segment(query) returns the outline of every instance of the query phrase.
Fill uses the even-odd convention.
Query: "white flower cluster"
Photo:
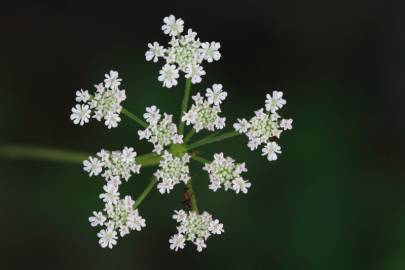
[[[121,179],[128,181],[132,174],[139,174],[141,165],[137,164],[135,159],[137,154],[132,147],[126,147],[121,151],[111,151],[102,150],[97,153],[95,157],[89,157],[88,160],[83,161],[84,171],[88,172],[90,177],[94,175],[96,176],[102,173],[101,175],[108,182],[112,181],[117,185],[121,185]]]
[[[138,133],[140,139],[146,139],[154,145],[154,149],[153,151],[160,155],[165,146],[172,144],[179,144],[183,143],[183,135],[179,135],[177,132],[177,127],[172,121],[173,116],[168,114],[164,113],[163,118],[156,106],[146,107],[146,113],[143,115],[145,120],[150,124],[145,130],[139,130]]]
[[[210,131],[214,131],[216,129],[221,129],[225,127],[226,117],[220,117],[219,114],[221,112],[220,105],[227,95],[227,92],[223,91],[221,84],[214,84],[211,91],[210,87],[206,91],[206,100],[198,93],[192,97],[195,103],[191,107],[188,112],[184,113],[182,120],[188,125],[192,124],[197,133],[198,132],[203,129],[206,129]]]
[[[238,122],[234,124],[234,129],[240,133],[245,133],[249,139],[248,146],[252,151],[258,148],[258,146],[263,144],[265,145],[262,149],[262,155],[265,155],[269,161],[277,160],[277,154],[281,154],[281,148],[277,143],[272,140],[275,138],[279,138],[283,130],[287,130],[292,129],[292,119],[279,119],[281,118],[277,111],[283,107],[287,103],[282,97],[284,93],[277,91],[273,91],[272,95],[268,94],[266,96],[265,107],[255,111],[255,116],[248,121],[245,119],[238,119]]]
[[[83,126],[84,124],[89,122],[90,117],[94,118],[99,121],[104,120],[105,125],[109,128],[116,128],[121,119],[119,115],[122,109],[121,103],[126,99],[126,95],[125,90],[120,90],[119,87],[122,80],[118,76],[118,72],[114,71],[110,71],[110,73],[105,75],[104,83],[102,83],[95,85],[96,91],[94,95],[90,95],[87,90],[80,90],[76,92],[76,102],[79,102],[72,109],[72,113],[70,117],[74,124],[79,124]]]
[[[186,153],[181,157],[176,157],[167,151],[166,150],[163,154],[159,164],[159,169],[153,175],[159,180],[161,180],[157,186],[158,189],[161,194],[168,193],[173,189],[175,185],[181,182],[187,184],[190,178],[189,173],[189,169],[188,164],[190,160],[190,156]]]
[[[177,228],[177,234],[173,235],[169,240],[170,248],[176,251],[185,247],[185,242],[190,241],[196,245],[197,251],[201,252],[207,246],[205,242],[212,234],[220,234],[224,232],[223,226],[218,219],[214,220],[210,214],[206,212],[199,214],[195,212],[186,212],[182,210],[176,211],[173,217],[180,224]]]
[[[103,248],[107,247],[111,248],[117,244],[117,230],[119,231],[119,235],[122,237],[128,234],[132,230],[140,231],[144,227],[146,226],[145,221],[139,214],[138,210],[134,208],[134,202],[130,196],[127,196],[123,199],[119,199],[118,186],[110,182],[104,186],[105,193],[101,194],[99,198],[103,198],[105,205],[104,212],[93,212],[93,216],[89,217],[89,221],[93,227],[98,226],[106,226],[96,235],[100,238],[99,243]]]
[[[90,177],[94,175],[96,176],[100,174],[108,182],[103,186],[104,192],[99,196],[105,204],[104,212],[93,212],[93,216],[89,218],[92,226],[106,226],[98,233],[100,245],[104,248],[108,246],[110,248],[117,244],[117,230],[119,230],[121,238],[133,230],[141,231],[141,227],[145,227],[145,220],[139,215],[138,210],[133,208],[134,202],[130,196],[125,196],[125,199],[120,199],[118,190],[122,179],[128,180],[133,173],[139,174],[141,166],[137,164],[135,159],[137,155],[133,148],[126,147],[121,151],[111,151],[102,150],[97,153],[96,157],[91,157],[87,160],[83,161],[84,170],[89,173]]]
[[[165,48],[157,42],[149,43],[148,46],[149,50],[145,54],[146,60],[156,62],[162,57],[166,62],[160,71],[159,81],[163,82],[163,86],[169,88],[177,85],[177,80],[179,77],[179,71],[185,72],[185,78],[191,78],[191,82],[194,84],[201,82],[202,78],[206,73],[201,65],[204,60],[210,63],[218,60],[222,57],[219,51],[220,47],[220,43],[216,42],[201,42],[197,37],[197,33],[190,29],[188,29],[187,34],[181,35],[184,29],[184,21],[181,19],[177,19],[172,15],[164,18],[164,24],[162,27],[163,32],[171,37],[171,41],[169,43],[170,47]]]
[[[251,183],[241,177],[241,173],[247,172],[247,170],[244,163],[235,163],[235,160],[230,157],[224,157],[223,153],[214,154],[214,160],[210,163],[206,163],[203,169],[208,172],[210,180],[209,188],[214,191],[216,191],[223,185],[225,190],[233,189],[238,195],[241,191],[246,194],[251,186]]]
[[[195,196],[191,183],[189,164],[191,158],[204,163],[203,170],[208,173],[210,181],[208,187],[215,192],[219,189],[232,190],[237,194],[248,192],[252,184],[241,175],[248,170],[244,163],[237,163],[233,158],[225,156],[222,152],[214,154],[212,162],[198,156],[198,151],[191,150],[206,144],[220,141],[238,135],[233,131],[220,135],[214,134],[194,143],[188,144],[194,133],[203,130],[213,131],[225,128],[226,118],[221,116],[221,106],[228,94],[223,88],[222,84],[213,84],[211,88],[207,88],[204,94],[197,93],[192,98],[194,102],[188,110],[187,104],[189,97],[190,83],[200,83],[205,73],[202,63],[217,61],[221,58],[219,42],[201,42],[192,28],[185,31],[183,20],[170,15],[164,18],[163,32],[171,38],[166,48],[155,42],[148,44],[149,49],[145,55],[147,61],[158,62],[160,58],[165,62],[160,71],[158,80],[162,82],[164,87],[170,88],[177,85],[181,71],[187,80],[182,109],[180,130],[173,121],[173,115],[161,112],[155,105],[147,107],[143,117],[146,122],[124,110],[121,104],[126,98],[126,91],[119,89],[122,81],[117,71],[109,71],[102,83],[95,85],[96,91],[91,94],[86,90],[76,91],[76,103],[70,117],[74,124],[83,125],[89,122],[91,117],[104,122],[108,128],[115,128],[121,120],[120,115],[121,111],[145,129],[138,131],[139,140],[146,140],[152,144],[154,154],[139,157],[132,147],[125,147],[119,151],[109,151],[103,150],[83,161],[83,169],[91,176],[102,176],[106,182],[99,197],[105,205],[102,211],[94,211],[89,220],[92,227],[99,226],[103,227],[97,234],[101,247],[110,249],[117,244],[117,240],[135,230],[139,231],[146,226],[145,221],[139,214],[137,207],[155,186],[161,194],[170,193],[178,183],[187,185],[183,194],[185,206],[189,207],[191,211],[175,210],[173,217],[178,223],[177,232],[169,238],[170,249],[177,251],[184,248],[187,241],[193,242],[199,252],[207,247],[206,242],[211,235],[224,233],[223,224],[207,212],[199,213]],[[263,154],[270,160],[276,160],[282,149],[274,140],[279,137],[284,130],[292,129],[292,119],[282,119],[278,112],[286,103],[282,92],[273,91],[272,95],[267,94],[264,107],[256,111],[254,116],[250,120],[240,119],[233,126],[237,132],[245,134],[249,138],[248,146],[252,151],[261,146]],[[134,174],[139,174],[141,166],[137,161],[145,165],[158,165],[153,179],[141,194],[137,203],[129,196],[121,197],[119,190],[121,183],[128,180]],[[183,143],[184,124],[191,128]]]

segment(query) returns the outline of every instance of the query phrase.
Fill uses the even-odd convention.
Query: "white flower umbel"
[[[285,130],[292,129],[292,119],[281,119],[281,116],[276,112],[286,104],[286,100],[282,99],[283,93],[274,90],[272,95],[266,94],[265,109],[261,108],[255,112],[255,116],[248,121],[245,119],[238,119],[238,122],[233,125],[235,130],[240,133],[245,133],[249,140],[248,146],[252,151],[256,149],[261,145],[265,145],[262,149],[262,155],[266,155],[268,160],[271,161],[277,160],[277,154],[281,154],[281,147],[273,140],[280,138],[281,133]]]
[[[194,103],[191,107],[188,112],[183,115],[182,120],[187,125],[193,125],[194,129],[198,132],[203,129],[206,129],[210,131],[214,131],[217,129],[221,129],[225,127],[226,117],[220,117],[219,114],[221,111],[219,104],[226,98],[228,92],[222,91],[222,85],[218,84],[213,84],[213,91],[209,87],[206,92],[206,100],[198,93],[192,97]]]
[[[210,163],[206,163],[203,169],[208,172],[210,180],[209,188],[214,191],[223,186],[225,190],[232,189],[238,194],[240,192],[247,193],[249,188],[251,187],[251,183],[240,175],[247,171],[245,163],[235,163],[235,160],[230,157],[224,157],[223,153],[218,153],[214,155],[214,160]]]
[[[175,234],[169,239],[170,249],[177,251],[185,247],[185,242],[189,241],[195,244],[197,251],[201,252],[206,246],[205,241],[213,234],[221,234],[224,232],[223,225],[216,219],[214,220],[210,214],[206,212],[199,214],[195,212],[187,212],[180,210],[175,212],[173,218],[180,224],[177,227],[177,234]]]
[[[154,145],[154,150],[152,150],[158,154],[161,154],[165,146],[172,144],[179,144],[183,143],[183,135],[179,135],[177,132],[177,127],[172,121],[173,116],[168,114],[164,113],[163,118],[156,106],[153,106],[146,108],[146,112],[144,115],[144,119],[150,124],[147,128],[143,130],[139,130],[138,133],[140,139],[146,139]]]
[[[79,102],[72,109],[72,113],[70,117],[74,124],[78,124],[83,125],[89,122],[90,117],[94,118],[99,121],[104,120],[105,125],[109,128],[116,128],[121,119],[119,115],[122,109],[121,103],[126,99],[126,95],[125,90],[120,90],[119,87],[122,80],[118,76],[118,72],[114,71],[110,71],[110,73],[105,75],[104,83],[101,83],[95,86],[96,90],[93,96],[86,90],[78,90],[76,93],[76,102]]]
[[[105,229],[103,229],[97,234],[99,238],[99,243],[103,248],[108,247],[111,249],[118,241],[117,231],[122,238],[124,236],[133,230],[139,231],[146,226],[145,221],[139,214],[138,210],[133,208],[135,201],[129,196],[125,196],[124,200],[116,198],[113,202],[105,202],[104,212],[93,212],[93,216],[88,219],[92,226],[105,226]],[[110,195],[102,196],[99,197],[107,197]],[[111,185],[109,182],[106,186]]]
[[[175,185],[181,182],[187,184],[190,178],[189,173],[189,169],[188,164],[190,160],[190,156],[187,153],[180,157],[173,156],[172,154],[167,151],[165,151],[162,156],[162,158],[159,164],[159,169],[153,175],[159,180],[160,180],[157,186],[158,189],[161,194],[168,193],[173,189]]]
[[[104,123],[109,129],[119,126],[121,112],[141,127],[138,131],[139,139],[153,143],[153,151],[139,157],[132,147],[126,147],[119,151],[111,151],[103,150],[83,161],[83,169],[91,176],[102,176],[106,182],[99,197],[104,204],[103,211],[95,211],[89,219],[90,225],[103,227],[98,233],[99,243],[103,248],[111,248],[117,244],[118,239],[134,230],[139,231],[145,226],[145,220],[139,215],[138,208],[147,196],[156,188],[161,194],[170,193],[177,184],[184,185],[184,191],[182,195],[183,203],[190,211],[176,210],[173,218],[178,222],[177,231],[169,240],[170,249],[177,251],[183,249],[187,242],[192,242],[200,252],[207,247],[206,241],[213,234],[220,234],[224,232],[223,225],[206,212],[200,214],[196,194],[191,181],[189,165],[191,159],[203,164],[203,170],[209,174],[209,188],[215,192],[220,188],[246,194],[253,185],[241,175],[247,171],[245,163],[238,163],[232,158],[220,153],[214,154],[213,161],[208,161],[200,155],[200,148],[207,145],[229,139],[244,133],[248,138],[248,146],[252,151],[260,147],[262,153],[270,162],[277,159],[282,150],[276,141],[284,131],[292,129],[293,119],[282,119],[278,112],[286,105],[282,92],[276,91],[266,95],[266,99],[261,109],[257,110],[251,119],[239,119],[233,126],[236,131],[216,132],[203,138],[193,141],[195,133],[203,130],[214,131],[225,128],[226,118],[221,115],[221,106],[228,95],[221,84],[214,84],[203,93],[197,93],[192,97],[193,101],[190,107],[189,102],[192,84],[200,83],[206,74],[203,65],[204,60],[209,63],[221,59],[220,42],[202,42],[192,29],[185,29],[183,20],[171,15],[163,19],[162,31],[171,38],[166,47],[157,42],[149,43],[145,57],[147,61],[157,62],[163,60],[158,79],[167,88],[177,86],[182,75],[186,78],[185,86],[178,126],[173,122],[173,115],[161,112],[157,106],[147,107],[143,115],[143,119],[123,108],[121,104],[126,98],[126,91],[120,89],[122,81],[117,71],[109,71],[101,83],[96,85],[94,93],[81,89],[76,92],[75,103],[72,109],[70,117],[74,124],[83,126],[93,118]],[[147,185],[137,198],[137,203],[129,196],[122,197],[119,190],[123,180],[128,181],[131,176],[140,173],[141,166],[158,166]],[[62,151],[44,151],[44,156],[50,155],[50,159],[72,161],[72,155]],[[189,130],[184,130],[187,124]]]
[[[140,140],[145,139],[151,143],[152,143],[154,147],[153,151],[160,155],[164,148],[164,147],[171,144],[179,144],[183,143],[183,135],[179,135],[177,132],[177,126],[173,122],[173,115],[164,113],[163,118],[156,106],[146,108],[146,112],[143,116],[149,125],[146,129],[138,131],[139,138]]]
[[[121,183],[121,179],[128,181],[132,174],[139,174],[141,165],[137,164],[135,159],[137,154],[132,147],[130,148],[126,147],[121,151],[111,151],[102,150],[94,157],[89,157],[88,160],[83,161],[84,171],[88,172],[90,177],[94,175],[98,176],[101,172],[106,181],[115,181],[118,185]]]
[[[187,33],[182,35],[184,28],[184,21],[181,19],[176,19],[173,15],[163,18],[164,24],[162,27],[163,32],[171,37],[168,48],[165,48],[156,42],[150,43],[148,45],[149,50],[144,54],[147,61],[157,62],[159,58],[163,58],[166,63],[162,68],[158,80],[162,82],[164,87],[170,88],[173,86],[177,85],[177,80],[179,77],[179,71],[185,72],[185,78],[191,78],[191,82],[194,84],[202,82],[202,78],[206,73],[202,66],[204,60],[210,63],[214,61],[217,61],[222,57],[219,51],[220,47],[220,42],[201,42],[197,37],[197,33],[190,29],[188,29]]]

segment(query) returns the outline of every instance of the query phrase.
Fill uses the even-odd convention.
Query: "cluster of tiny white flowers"
[[[97,234],[99,238],[99,243],[103,248],[107,247],[111,248],[117,244],[117,229],[122,238],[132,230],[140,231],[142,227],[145,227],[145,220],[139,215],[138,210],[134,209],[134,202],[130,196],[125,196],[125,199],[120,199],[118,190],[121,183],[121,179],[128,181],[132,174],[139,174],[141,166],[136,163],[136,153],[133,148],[126,147],[121,151],[110,151],[102,150],[97,153],[95,157],[89,157],[88,160],[83,161],[84,169],[91,176],[96,176],[100,174],[104,177],[107,183],[103,187],[104,192],[100,194],[100,198],[105,203],[104,212],[98,212],[94,211],[92,216],[89,219],[91,226],[106,226]]]
[[[112,181],[118,185],[121,184],[121,179],[128,181],[132,174],[139,174],[140,172],[141,165],[137,164],[135,159],[137,154],[132,147],[126,147],[121,151],[111,151],[102,150],[97,153],[95,157],[90,156],[87,160],[83,161],[84,171],[88,172],[90,177],[94,175],[95,177],[101,173],[101,176],[104,177],[107,182]]]
[[[281,118],[277,111],[283,107],[287,103],[282,97],[284,93],[277,91],[273,91],[272,95],[268,94],[266,96],[265,107],[255,111],[255,116],[248,121],[245,119],[238,119],[238,122],[234,124],[234,129],[240,133],[245,133],[249,139],[248,146],[252,151],[258,148],[258,146],[264,144],[262,151],[262,155],[266,156],[269,161],[277,160],[277,154],[281,154],[281,148],[277,143],[272,140],[275,138],[279,138],[283,130],[287,130],[292,129],[292,119],[279,119]]]
[[[181,157],[176,157],[167,151],[164,151],[162,158],[159,164],[159,169],[153,174],[157,179],[162,181],[158,182],[157,188],[161,194],[168,193],[173,189],[175,185],[182,182],[186,185],[190,178],[189,173],[189,169],[188,164],[190,160],[190,156],[186,153]]]
[[[165,146],[172,144],[179,144],[183,143],[183,135],[179,135],[177,132],[177,126],[173,122],[173,116],[168,114],[164,113],[163,118],[156,106],[146,107],[146,113],[143,115],[145,120],[150,124],[146,129],[138,131],[139,138],[148,140],[150,142],[155,146],[153,151],[160,155]]]
[[[214,220],[210,214],[206,212],[199,214],[195,212],[189,212],[187,213],[183,210],[175,211],[173,218],[180,224],[177,227],[177,234],[172,235],[172,236],[169,240],[170,248],[173,250],[178,251],[178,249],[184,249],[186,241],[190,241],[197,247],[197,251],[201,252],[207,246],[205,242],[212,234],[220,234],[224,232],[223,226],[218,219]]]
[[[182,120],[188,125],[193,125],[194,129],[198,132],[203,129],[206,129],[210,131],[214,131],[216,129],[221,129],[225,127],[226,117],[220,117],[219,114],[221,112],[220,105],[227,95],[227,92],[223,91],[221,84],[214,84],[211,91],[210,87],[206,89],[206,100],[198,93],[192,97],[194,103],[188,111],[183,114]]]
[[[224,157],[223,153],[214,154],[214,160],[210,163],[206,163],[203,169],[208,172],[210,180],[209,188],[214,191],[216,191],[223,185],[225,190],[232,189],[237,193],[242,192],[246,194],[251,186],[250,182],[242,177],[240,173],[247,172],[246,168],[245,163],[235,163],[235,160],[230,157]]]
[[[190,28],[184,33],[184,21],[171,15],[164,18],[163,32],[171,38],[166,49],[157,42],[148,43],[149,50],[145,53],[146,61],[158,62],[161,57],[165,62],[159,73],[158,80],[162,82],[164,87],[170,88],[177,85],[181,71],[187,80],[185,98],[180,116],[182,123],[179,132],[171,114],[163,113],[155,106],[146,107],[146,111],[143,115],[146,123],[134,116],[130,117],[145,128],[138,131],[139,140],[145,139],[153,145],[153,161],[144,156],[137,159],[137,154],[132,147],[125,147],[119,151],[109,151],[103,150],[83,161],[83,169],[91,176],[102,176],[106,182],[99,197],[104,204],[103,211],[94,211],[89,220],[92,227],[100,226],[103,228],[97,234],[101,247],[110,249],[117,244],[117,240],[135,230],[139,231],[146,226],[145,221],[139,214],[138,209],[139,204],[157,182],[157,189],[161,194],[170,193],[178,183],[188,185],[183,195],[190,211],[175,210],[173,217],[178,223],[177,232],[169,238],[170,249],[177,251],[184,248],[187,241],[192,242],[199,253],[207,247],[206,242],[211,235],[224,233],[223,225],[218,219],[214,219],[208,212],[199,213],[194,194],[191,187],[189,165],[191,158],[204,162],[203,170],[207,172],[210,180],[208,187],[215,192],[219,189],[232,190],[237,194],[248,192],[252,184],[241,175],[247,171],[245,163],[238,163],[232,158],[220,153],[215,153],[212,161],[206,161],[195,152],[187,152],[195,147],[234,136],[236,132],[230,132],[231,136],[217,136],[211,141],[203,139],[192,147],[187,143],[195,133],[204,130],[213,131],[225,128],[226,117],[220,116],[221,106],[228,94],[223,88],[222,84],[213,84],[211,88],[207,88],[204,94],[197,93],[192,98],[194,102],[188,110],[187,105],[191,83],[200,83],[206,73],[202,66],[203,61],[211,62],[220,60],[220,42],[201,42],[196,33]],[[263,154],[269,161],[276,160],[282,149],[275,141],[284,130],[292,129],[292,119],[282,119],[278,112],[286,103],[282,92],[273,91],[272,95],[267,94],[264,107],[256,111],[251,120],[239,119],[233,126],[237,132],[245,134],[249,140],[247,145],[252,151],[261,146]],[[93,95],[86,90],[76,91],[76,103],[70,117],[74,124],[83,125],[93,118],[104,122],[108,128],[115,128],[121,120],[120,114],[123,109],[121,104],[126,98],[126,91],[120,89],[122,80],[116,71],[109,71],[102,83],[95,85],[96,90]],[[131,196],[120,197],[119,189],[123,180],[128,181],[131,176],[140,173],[141,163],[144,157],[145,165],[159,165],[153,175],[153,179],[140,196],[137,205]],[[192,128],[183,143],[184,124]],[[126,115],[131,116],[127,111]]]
[[[128,234],[133,230],[139,231],[146,226],[145,221],[139,214],[138,210],[134,208],[134,201],[131,196],[127,196],[123,199],[119,199],[118,186],[110,182],[104,186],[105,193],[101,194],[100,196],[106,204],[103,212],[93,212],[93,216],[89,217],[90,226],[106,226],[96,235],[100,238],[99,243],[103,248],[107,247],[111,248],[117,244],[117,231],[119,231],[119,235],[123,237]]]
[[[179,71],[185,72],[185,78],[191,78],[191,82],[194,84],[202,82],[202,78],[206,73],[201,65],[204,60],[210,63],[218,60],[222,57],[219,51],[220,47],[220,42],[201,42],[197,37],[197,33],[190,29],[188,29],[187,34],[181,35],[184,29],[184,22],[181,18],[177,19],[173,15],[163,18],[164,24],[162,27],[163,32],[171,37],[169,44],[171,47],[165,48],[157,42],[149,43],[148,46],[149,50],[145,54],[146,60],[149,61],[158,62],[159,58],[163,58],[166,62],[160,71],[159,81],[163,82],[163,86],[169,88],[177,85],[177,80],[179,77]]]
[[[119,115],[122,109],[121,103],[126,99],[126,95],[125,90],[120,90],[119,87],[122,80],[118,76],[118,72],[114,71],[110,71],[110,73],[105,75],[104,83],[102,83],[95,85],[96,91],[93,96],[89,94],[88,90],[80,90],[76,92],[76,102],[79,102],[72,109],[72,113],[70,117],[74,124],[79,124],[83,126],[86,123],[88,123],[91,117],[99,121],[103,120],[108,129],[117,127],[121,119]]]

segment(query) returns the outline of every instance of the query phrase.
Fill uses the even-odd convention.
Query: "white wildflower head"
[[[210,42],[206,42],[201,44],[201,50],[203,54],[203,58],[208,62],[210,63],[214,61],[214,60],[217,61],[221,58],[221,55],[219,51],[220,47],[221,47],[219,42],[214,42],[208,43]]]
[[[203,129],[206,129],[210,131],[214,131],[217,129],[221,129],[225,127],[226,117],[220,117],[219,114],[221,111],[219,104],[226,98],[228,92],[222,91],[222,85],[218,84],[214,84],[213,87],[214,91],[209,88],[207,89],[206,94],[207,99],[205,99],[198,93],[192,97],[194,103],[189,110],[183,115],[182,120],[187,125],[193,125],[193,128],[198,132]]]
[[[214,191],[223,186],[225,190],[232,189],[238,194],[240,192],[247,193],[249,188],[250,188],[251,184],[248,180],[244,179],[241,175],[243,172],[247,172],[247,170],[244,163],[235,163],[235,160],[230,157],[224,157],[223,153],[214,154],[214,160],[210,163],[206,163],[203,169],[208,172],[210,180],[209,188]]]
[[[185,247],[185,242],[188,241],[192,242],[196,247],[197,251],[201,252],[206,246],[206,240],[213,234],[221,234],[224,232],[223,225],[216,219],[214,220],[210,214],[206,212],[199,214],[195,212],[187,212],[180,210],[175,212],[173,218],[180,224],[177,227],[177,234],[174,234],[169,240],[170,248],[176,251]]]
[[[101,226],[103,226],[105,221],[108,219],[102,214],[104,213],[100,212],[93,211],[93,216],[89,217],[89,222],[90,222],[92,227]]]
[[[79,124],[82,126],[86,123],[88,123],[90,118],[91,114],[90,106],[86,104],[76,104],[75,107],[72,108],[72,113],[70,117],[74,124]]]
[[[76,102],[79,102],[72,109],[72,113],[70,117],[74,124],[78,124],[83,125],[89,122],[90,117],[91,117],[99,121],[103,121],[108,128],[116,128],[121,119],[119,115],[122,109],[121,103],[126,99],[126,95],[125,90],[118,89],[122,80],[118,76],[118,72],[114,71],[110,71],[110,73],[105,75],[104,83],[101,83],[95,86],[96,90],[94,94],[90,94],[87,90],[78,90],[76,93]]]
[[[205,96],[207,97],[208,101],[209,104],[213,104],[217,106],[221,104],[226,98],[227,96],[227,92],[222,90],[223,87],[222,84],[213,84],[212,89],[208,88],[207,88]]]
[[[111,248],[117,244],[118,234],[122,237],[124,236],[133,230],[139,231],[146,226],[145,221],[139,214],[138,210],[133,208],[135,201],[129,196],[125,196],[124,200],[117,197],[113,202],[105,201],[105,207],[103,212],[93,212],[93,216],[88,219],[92,226],[104,226],[105,228],[98,233],[99,243],[103,248],[107,247]],[[107,197],[110,195],[102,196],[100,196],[102,198]]]
[[[206,74],[207,73],[203,70],[202,66],[195,64],[188,66],[186,70],[186,75],[184,76],[188,79],[191,79],[191,81],[193,84],[200,83],[202,80],[202,76]]]
[[[271,161],[277,160],[277,154],[281,154],[281,147],[275,142],[268,142],[262,150],[262,155],[267,157],[268,160]]]
[[[273,140],[280,138],[281,133],[285,130],[292,129],[292,119],[281,119],[281,118],[277,111],[285,105],[287,100],[282,99],[283,93],[278,91],[273,91],[272,95],[266,94],[265,109],[261,108],[255,112],[255,116],[248,121],[245,119],[238,119],[238,122],[233,125],[237,132],[246,134],[249,140],[248,146],[252,151],[256,149],[261,145],[265,145],[262,149],[262,155],[265,155],[269,161],[277,160],[277,154],[281,154],[281,147]]]
[[[181,33],[183,32],[184,26],[184,21],[181,19],[176,19],[174,15],[170,15],[170,16],[164,18],[163,20],[164,24],[162,27],[162,31],[166,34],[172,36],[176,36]]]
[[[153,174],[158,179],[159,183],[158,183],[157,187],[160,193],[164,194],[165,193],[169,193],[173,189],[175,185],[184,182],[186,185],[190,178],[189,173],[189,169],[188,164],[190,160],[190,156],[187,153],[180,157],[174,156],[166,150],[162,156],[162,158],[159,164],[159,169]]]
[[[266,99],[265,103],[266,111],[269,111],[273,113],[280,109],[286,104],[286,100],[285,100],[282,98],[283,94],[283,92],[277,91],[273,91],[272,95],[268,94],[266,95]]]
[[[104,177],[106,181],[113,181],[119,185],[122,179],[128,180],[132,174],[139,174],[141,165],[137,164],[135,159],[137,154],[132,147],[126,147],[121,151],[111,151],[102,150],[94,157],[89,157],[88,160],[83,161],[84,169],[91,176],[95,175],[96,176],[100,174]]]
[[[100,246],[103,248],[109,247],[110,249],[114,248],[112,247],[117,244],[117,239],[118,239],[116,231],[109,227],[108,228],[100,230],[100,232],[96,235],[100,238],[99,241]]]
[[[148,50],[145,54],[146,61],[150,61],[157,62],[160,57],[167,63],[162,67],[158,80],[162,82],[164,87],[170,88],[173,86],[177,85],[177,80],[179,77],[179,71],[185,72],[185,77],[191,79],[192,84],[200,83],[203,77],[206,73],[202,67],[202,63],[204,60],[210,63],[218,60],[222,57],[219,51],[220,47],[220,43],[216,42],[201,42],[197,37],[197,33],[191,29],[187,29],[187,33],[182,34],[184,30],[184,21],[181,19],[177,19],[172,15],[164,18],[164,24],[162,27],[163,32],[171,37],[168,48],[165,48],[156,42],[150,43],[148,45]]]
[[[163,19],[164,24],[161,29],[170,39],[167,46],[162,46],[158,42],[148,43],[148,49],[145,54],[146,61],[156,62],[164,60],[157,79],[167,88],[177,86],[181,73],[187,79],[180,117],[179,131],[173,120],[173,115],[161,112],[155,105],[147,107],[142,120],[125,109],[123,113],[145,129],[138,130],[139,140],[145,139],[153,145],[153,152],[137,158],[137,154],[131,146],[118,151],[103,150],[83,161],[83,169],[91,176],[101,176],[106,180],[99,198],[104,204],[103,211],[94,211],[89,220],[91,227],[102,227],[98,234],[100,247],[112,249],[117,244],[118,238],[123,237],[133,231],[139,231],[146,226],[145,221],[139,213],[137,208],[146,196],[156,187],[161,194],[170,193],[177,184],[184,185],[183,204],[194,211],[176,210],[173,217],[178,223],[177,232],[169,238],[170,249],[177,251],[185,248],[187,242],[192,242],[199,253],[208,246],[206,242],[211,235],[224,233],[223,224],[206,212],[199,213],[196,199],[190,176],[189,165],[191,157],[196,160],[205,164],[203,168],[209,175],[209,188],[215,192],[220,188],[246,194],[251,187],[251,183],[241,175],[247,171],[245,163],[237,163],[232,157],[227,157],[222,153],[215,153],[211,162],[199,156],[199,147],[234,137],[237,133],[233,131],[221,134],[215,133],[189,144],[195,132],[203,130],[214,131],[225,128],[226,117],[220,116],[221,106],[228,94],[223,88],[222,84],[214,84],[203,93],[192,96],[193,103],[189,109],[190,83],[195,84],[201,82],[206,73],[203,67],[203,61],[210,63],[221,59],[220,42],[201,42],[194,30],[185,28],[183,20],[172,15]],[[121,120],[120,115],[124,108],[120,105],[126,98],[126,92],[120,88],[122,81],[117,71],[109,71],[101,83],[96,85],[94,93],[81,89],[76,92],[75,103],[70,117],[74,124],[83,126],[93,118],[104,123],[109,128],[116,128]],[[264,107],[258,110],[251,119],[239,119],[233,126],[236,131],[249,137],[248,146],[252,151],[260,147],[263,155],[270,161],[276,160],[282,149],[275,141],[283,131],[292,129],[292,119],[282,119],[278,111],[286,104],[281,91],[273,91],[271,95],[267,93]],[[150,182],[135,202],[131,196],[122,197],[119,188],[123,181],[128,181],[131,176],[140,173],[141,166],[137,161],[145,166],[159,165]],[[183,142],[183,137],[185,125],[190,127]]]
[[[100,200],[101,198],[103,202],[107,204],[115,204],[118,202],[120,193],[118,191],[119,184],[116,183],[112,181],[108,181],[103,187],[104,193],[101,193],[99,196]]]
[[[157,42],[153,42],[153,44],[151,43],[148,44],[149,49],[145,54],[146,60],[149,61],[153,60],[154,63],[158,62],[159,57],[163,57],[164,55],[165,49]]]
[[[177,80],[179,77],[179,73],[175,65],[167,64],[163,66],[163,68],[159,71],[160,75],[158,78],[159,81],[163,82],[163,87],[171,88],[172,87],[177,85],[178,84]]]
[[[293,120],[291,119],[282,119],[280,123],[280,127],[284,129],[285,130],[291,130],[292,128],[292,124]]]
[[[164,113],[163,118],[156,106],[152,106],[147,108],[146,107],[146,112],[144,115],[144,119],[150,124],[147,128],[143,130],[139,130],[138,133],[140,139],[146,139],[154,145],[154,152],[161,154],[165,146],[172,144],[179,144],[183,143],[183,135],[179,135],[177,132],[177,126],[173,123],[172,116],[168,114]]]

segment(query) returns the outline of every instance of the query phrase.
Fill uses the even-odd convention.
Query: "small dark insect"
[[[183,192],[184,202],[183,200],[182,204],[185,205],[190,211],[192,207],[191,204],[191,196],[192,196],[191,192],[187,186],[186,185]]]

